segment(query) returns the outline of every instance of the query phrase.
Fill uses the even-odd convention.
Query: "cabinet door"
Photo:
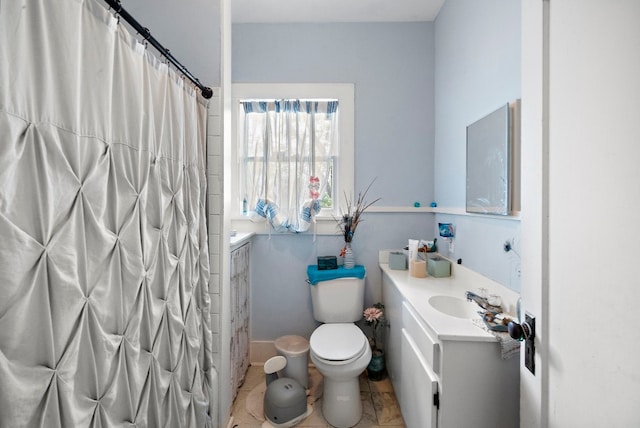
[[[440,374],[440,345],[436,338],[435,333],[422,322],[419,317],[414,311],[409,303],[404,300],[402,312],[402,328],[406,329],[408,334],[412,337],[426,361],[428,366],[432,369],[433,373]]]
[[[437,379],[422,355],[414,340],[406,329],[402,329],[401,348],[402,363],[401,372],[402,381],[401,385],[400,406],[407,428],[436,428],[437,408],[434,403],[434,397],[438,389]]]
[[[388,321],[388,328],[385,342],[387,371],[392,382],[397,399],[400,400],[402,392],[401,381],[401,339],[402,317],[402,296],[387,276],[383,271],[383,287],[382,292],[385,309],[385,316]]]
[[[231,369],[230,383],[233,399],[244,381],[245,374],[249,366],[249,314],[250,308],[249,304],[250,284],[250,243],[248,243],[231,252],[231,260],[230,269],[231,273],[230,286],[231,291],[230,296],[231,300],[230,321],[231,333],[230,348],[232,371]]]

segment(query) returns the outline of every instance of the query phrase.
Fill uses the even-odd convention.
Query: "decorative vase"
[[[378,381],[384,379],[386,376],[385,364],[384,355],[384,351],[376,349],[374,349],[372,353],[372,357],[370,362],[367,367],[367,371],[368,379],[374,381]]]
[[[350,269],[354,268],[355,264],[355,258],[351,247],[351,243],[346,241],[345,246],[345,250],[343,267],[346,269]]]

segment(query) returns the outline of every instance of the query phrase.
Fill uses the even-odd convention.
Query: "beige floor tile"
[[[371,394],[369,392],[361,391],[361,396],[363,411],[362,417],[358,423],[355,427],[360,428],[370,428],[375,426],[378,424]]]
[[[231,426],[234,428],[262,428],[262,423],[254,420],[253,422],[237,421],[234,420],[234,424]]]
[[[364,391],[368,392],[370,391],[370,387],[366,372],[366,369],[359,377],[359,383],[360,391]]]
[[[264,371],[263,366],[250,366],[245,376],[244,382],[238,390],[246,390],[250,391],[260,383],[264,381],[265,379]]]
[[[246,407],[246,398],[250,391],[240,390],[237,395],[232,408],[232,414],[234,418],[234,424],[239,427],[246,428],[257,428],[262,426],[262,422],[255,419],[252,415],[247,412]]]
[[[314,403],[313,408],[313,413],[310,415],[297,426],[305,428],[328,427],[332,427],[326,421],[322,415],[322,409],[321,411],[322,403],[322,399],[320,399]]]
[[[393,386],[392,386],[390,378],[388,376],[384,379],[379,381],[369,381],[369,387],[371,392],[393,392]]]
[[[355,427],[360,428],[405,428],[391,383],[388,378],[381,381],[374,382],[368,380],[365,372],[359,378],[363,411],[363,417]],[[251,366],[248,370],[243,384],[239,390],[232,408],[232,414],[234,418],[234,423],[237,428],[259,428],[263,424],[246,411],[246,399],[250,391],[260,383],[264,381],[264,372],[262,366]],[[297,426],[303,428],[331,428],[322,415],[322,397],[314,405],[313,413]],[[309,370],[316,370],[314,367]]]
[[[403,424],[403,419],[395,396],[393,392],[371,392],[374,406],[376,413],[378,424],[382,426],[394,426]]]

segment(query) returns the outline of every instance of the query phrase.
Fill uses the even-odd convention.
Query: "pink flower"
[[[377,303],[363,311],[363,317],[367,325],[370,327],[371,331],[369,332],[372,334],[367,336],[371,347],[374,351],[379,349],[378,344],[379,346],[378,340],[385,340],[380,336],[379,338],[379,333],[384,334],[384,329],[380,332],[378,331],[379,327],[386,325],[386,321],[383,314],[384,305],[381,303]]]
[[[371,323],[372,322],[378,321],[383,314],[382,310],[379,309],[374,307],[371,307],[364,310],[363,315],[366,321]]]

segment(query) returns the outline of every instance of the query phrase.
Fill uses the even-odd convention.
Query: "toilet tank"
[[[363,315],[365,279],[349,277],[347,278],[340,278],[324,281],[320,281],[313,285],[309,285],[311,291],[311,295],[314,319],[323,323],[333,323],[354,322],[360,320]]]

